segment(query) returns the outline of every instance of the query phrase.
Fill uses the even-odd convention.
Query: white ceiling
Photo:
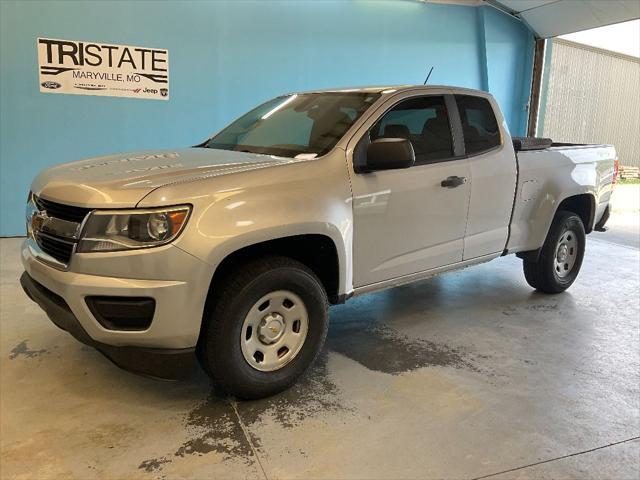
[[[520,12],[534,8],[536,8],[546,4],[555,3],[556,0],[497,0],[496,3],[500,3],[512,10],[516,12]]]
[[[509,11],[526,22],[537,35],[542,38],[547,38],[640,18],[640,0],[486,0],[486,3],[501,7]]]
[[[640,0],[417,0],[428,3],[449,3],[470,6],[490,5],[513,15],[526,22],[539,38],[547,38],[576,32],[632,20],[640,18]]]

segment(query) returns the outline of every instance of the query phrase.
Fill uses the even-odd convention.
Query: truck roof
[[[486,95],[488,92],[480,90],[462,87],[443,85],[420,85],[406,84],[404,85],[392,85],[370,86],[349,87],[339,88],[331,88],[305,91],[297,93],[318,93],[335,92],[346,93],[350,92],[375,93],[395,93],[400,91],[422,89],[420,90],[441,89],[448,89],[475,94],[482,94]]]

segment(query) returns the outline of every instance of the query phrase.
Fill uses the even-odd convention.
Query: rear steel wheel
[[[580,270],[584,254],[586,240],[584,226],[580,217],[573,212],[559,211],[554,218],[537,261],[525,260],[523,266],[525,277],[529,285],[542,292],[549,293],[559,293],[567,289],[575,280]]]
[[[578,246],[577,234],[572,230],[566,230],[561,236],[557,243],[554,261],[554,269],[558,277],[562,278],[566,278],[571,272],[576,263],[579,245]]]

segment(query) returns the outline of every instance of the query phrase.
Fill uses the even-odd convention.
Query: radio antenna
[[[434,67],[432,66],[428,73],[428,74],[423,84],[424,85],[426,85],[433,71]]]

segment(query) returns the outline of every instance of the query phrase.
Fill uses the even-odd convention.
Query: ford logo
[[[52,81],[46,81],[42,83],[41,82],[41,86],[48,89],[57,89],[61,87],[62,85],[56,82]]]

